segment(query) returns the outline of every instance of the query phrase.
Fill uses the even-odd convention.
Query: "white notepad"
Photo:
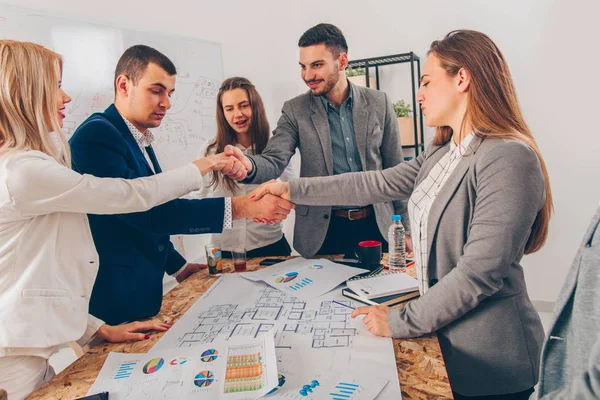
[[[362,279],[350,280],[346,282],[347,287],[362,297],[369,299],[398,294],[406,293],[418,290],[418,281],[410,275],[400,272],[395,273],[390,273],[380,274],[373,277],[367,277]]]

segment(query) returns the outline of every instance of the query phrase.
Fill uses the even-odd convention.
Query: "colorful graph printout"
[[[114,380],[122,379],[130,377],[135,365],[139,362],[135,361],[131,361],[133,362],[128,362],[120,364],[117,370],[114,375]]]
[[[188,358],[184,357],[179,357],[170,361],[169,363],[171,366],[182,365],[187,363],[188,362]]]
[[[238,348],[230,348],[227,360],[226,376],[225,381],[225,393],[230,393],[252,391],[259,390],[265,385],[266,381],[264,374],[263,358],[259,346],[246,346]]]
[[[286,283],[295,279],[298,275],[298,273],[296,272],[289,272],[282,276],[278,276],[275,278],[275,282],[278,283]]]
[[[200,372],[195,376],[194,380],[194,384],[199,387],[207,387],[211,385],[214,381],[214,376],[213,372],[205,370]]]
[[[360,385],[352,383],[339,382],[335,387],[336,390],[330,394],[330,399],[335,400],[345,400],[352,397],[356,391],[356,390],[360,388]]]
[[[251,272],[240,273],[240,275],[245,278],[254,281],[262,281],[276,289],[285,292],[303,300],[313,299],[322,295],[335,288],[340,284],[352,277],[361,273],[368,272],[367,270],[334,263],[326,259],[306,259],[299,257],[276,264],[267,268]]]
[[[278,385],[277,364],[273,332],[268,331],[256,338],[239,337],[224,341],[212,341],[204,346],[153,350],[145,354],[123,353],[110,353],[90,390],[88,395],[105,391],[109,391],[111,400],[174,400],[256,400],[265,395]]]
[[[218,355],[218,351],[214,349],[209,349],[201,353],[201,361],[202,361],[206,363],[211,362],[217,359]]]
[[[143,369],[143,373],[146,374],[152,374],[160,370],[164,364],[164,359],[162,358],[154,358],[149,361],[144,365]]]

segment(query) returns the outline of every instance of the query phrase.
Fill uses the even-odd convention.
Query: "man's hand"
[[[284,220],[295,205],[284,199],[268,194],[263,197],[259,200],[252,199],[250,193],[249,195],[236,197],[232,197],[232,215],[233,219],[237,219],[244,218],[264,221],[273,224]]]
[[[247,175],[246,169],[238,159],[232,156],[229,156],[224,153],[212,155],[194,161],[194,163],[200,171],[203,176],[210,171],[226,171],[228,176],[239,178],[239,180],[245,179]]]
[[[226,156],[233,157],[239,161],[245,169],[246,174],[251,172],[253,168],[253,164],[242,151],[238,148],[232,145],[227,145],[224,150],[224,153]],[[234,180],[240,180],[245,179],[246,176],[240,179],[239,175],[225,168],[220,171],[227,176]]]
[[[406,234],[405,237],[405,247],[406,253],[413,253],[413,246],[412,239],[410,235]]]
[[[363,322],[371,333],[377,336],[391,337],[391,331],[388,324],[388,317],[390,310],[390,308],[386,306],[367,306],[356,308],[352,313],[352,319],[360,315],[365,315]]]
[[[251,199],[258,200],[262,199],[265,195],[270,194],[281,198],[290,201],[290,190],[288,182],[279,182],[272,180],[261,185],[248,194],[253,198]]]
[[[176,278],[177,282],[181,283],[183,281],[193,274],[203,269],[207,268],[207,264],[188,263],[185,269],[179,273]]]
[[[124,342],[132,340],[137,340],[137,341],[149,339],[149,335],[141,332],[157,331],[162,332],[167,331],[171,326],[167,324],[149,321],[147,322],[136,322],[114,326],[112,326],[105,324],[100,327],[97,334],[109,342]]]

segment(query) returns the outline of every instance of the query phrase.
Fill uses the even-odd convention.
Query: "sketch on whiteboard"
[[[153,130],[156,140],[154,146],[163,170],[173,169],[196,159],[199,151],[208,139],[214,137],[216,131],[215,112],[217,90],[223,78],[221,49],[219,44],[191,38],[168,35],[152,32],[142,32],[94,24],[45,15],[33,10],[2,4],[0,8],[0,35],[5,38],[36,42],[64,56],[62,86],[72,99],[66,108],[63,132],[69,137],[82,122],[93,113],[103,111],[114,101],[114,72],[118,59],[127,48],[136,44],[144,44],[155,48],[171,59],[177,68],[176,90],[172,99],[172,106],[160,127]]]

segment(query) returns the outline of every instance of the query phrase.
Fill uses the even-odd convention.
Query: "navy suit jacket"
[[[90,301],[90,313],[111,325],[152,317],[159,312],[162,301],[162,282],[164,273],[173,274],[187,262],[174,248],[168,236],[172,234],[220,233],[223,227],[224,211],[224,198],[195,200],[176,199],[145,212],[116,215],[88,215],[93,238],[100,258],[99,272],[95,282]],[[129,179],[154,175],[144,155],[116,108],[112,104],[102,113],[93,114],[80,125],[70,140],[73,170],[101,177],[124,178]],[[152,150],[148,152],[157,172],[161,171]]]

